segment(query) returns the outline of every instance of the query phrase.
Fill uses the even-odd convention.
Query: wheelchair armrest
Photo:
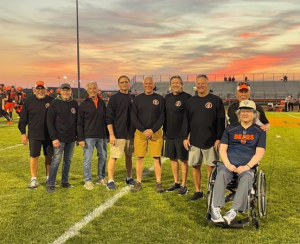
[[[216,160],[212,162],[216,167],[220,162],[219,160],[218,160]]]

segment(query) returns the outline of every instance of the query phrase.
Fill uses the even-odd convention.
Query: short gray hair
[[[88,87],[90,84],[94,84],[97,88],[98,90],[98,85],[96,81],[91,81],[86,84],[86,89],[88,89]]]
[[[150,75],[146,75],[143,80],[143,84],[144,83],[146,79],[151,78],[151,79],[155,84],[153,77]]]
[[[207,81],[205,82],[209,82],[209,81],[208,77],[204,74],[200,74],[202,75],[197,75],[196,77],[196,81],[194,82],[197,82],[199,78],[203,78]]]

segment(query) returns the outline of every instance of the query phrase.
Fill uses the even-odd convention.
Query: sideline
[[[294,116],[290,114],[287,114],[287,115],[295,118],[300,119],[300,117]]]
[[[0,149],[0,151],[2,151],[13,148],[18,147],[24,145],[22,144],[16,144],[16,145],[4,148]]]
[[[99,216],[106,210],[112,207],[114,204],[116,202],[123,196],[129,192],[131,188],[130,186],[127,186],[122,188],[120,192],[119,192],[111,198],[106,201],[95,209],[89,214],[84,217],[83,219],[76,223],[66,231],[65,232],[64,234],[59,237],[53,242],[50,244],[61,244],[65,242],[69,239],[73,237],[78,234],[80,230],[92,221]],[[146,176],[153,171],[154,171],[154,166],[153,166],[143,173],[143,176]],[[167,159],[167,158],[163,158],[162,161],[162,165]]]

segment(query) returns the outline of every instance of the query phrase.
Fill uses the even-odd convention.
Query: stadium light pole
[[[78,84],[78,99],[80,99],[80,63],[79,46],[79,26],[78,9],[78,0],[76,0],[76,19],[77,35],[77,68]]]

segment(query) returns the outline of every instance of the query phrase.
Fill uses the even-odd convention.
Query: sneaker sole
[[[228,218],[227,220],[227,217],[224,216],[223,219],[224,219],[224,223],[229,226],[231,222]]]
[[[172,192],[177,191],[181,188],[177,188],[173,190],[166,190],[166,192]]]
[[[177,195],[183,196],[187,195],[189,191],[188,190],[185,194],[180,194],[180,193]]]
[[[214,223],[225,223],[224,219],[223,218],[215,220],[212,218],[211,217],[211,221]]]

